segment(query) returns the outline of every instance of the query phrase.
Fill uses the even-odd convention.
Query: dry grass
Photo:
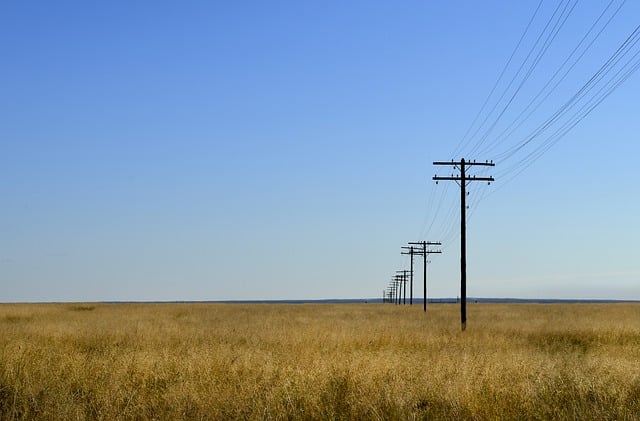
[[[469,307],[469,329],[460,333],[457,306],[432,304],[426,316],[419,307],[374,304],[334,305],[148,304],[0,305],[0,419],[471,419],[640,419],[640,304],[581,305],[476,304]]]

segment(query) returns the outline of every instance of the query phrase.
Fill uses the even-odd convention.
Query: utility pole
[[[395,304],[396,291],[395,286],[395,282],[392,278],[392,280],[390,283],[390,288],[389,286],[390,292],[389,290],[390,295],[390,299],[389,302]]]
[[[459,162],[452,161],[450,162],[433,162],[433,165],[451,165],[458,168],[460,172],[459,176],[442,177],[434,176],[433,179],[437,182],[441,180],[452,181],[456,181],[459,185],[461,189],[461,327],[463,331],[466,329],[466,186],[468,182],[475,181],[485,181],[489,183],[495,180],[493,177],[475,177],[477,176],[466,177],[466,166],[495,166],[494,162],[466,162],[463,157]]]
[[[401,278],[399,275],[395,275],[393,279],[395,292],[394,302],[398,305],[400,304],[401,294],[401,288],[400,286],[401,282]]]
[[[443,253],[439,250],[431,250],[426,247],[435,245],[440,246],[442,242],[431,242],[423,241],[421,242],[409,242],[410,245],[417,245],[423,247],[413,251],[415,254],[422,255],[424,264],[423,269],[423,286],[424,296],[423,307],[423,311],[426,312],[427,306],[427,262],[428,254],[438,253],[437,254]]]
[[[399,271],[395,271],[400,275],[395,275],[400,278],[402,283],[404,284],[404,297],[403,304],[406,305],[406,292],[407,276],[407,272],[410,272],[406,270],[401,270]]]
[[[400,305],[401,304],[402,294],[402,276],[398,274],[397,273],[394,277],[396,285],[397,291],[396,296],[397,294],[396,304]]]
[[[407,271],[405,270],[403,270],[403,275],[404,293],[404,298],[403,305],[406,305],[406,297],[407,293],[406,289],[407,285]]]
[[[402,256],[403,255],[410,255],[410,304],[412,307],[413,295],[413,276],[414,268],[413,264],[414,260],[414,247],[412,246],[406,247],[408,246],[403,246],[402,249],[408,249],[408,251],[401,251]]]
[[[409,280],[407,274],[408,270],[405,270],[403,274],[404,276],[404,304],[407,305],[407,281]],[[411,277],[413,277],[413,273],[411,273]],[[413,272],[413,269],[410,271]]]

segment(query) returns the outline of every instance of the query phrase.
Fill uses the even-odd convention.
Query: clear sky
[[[631,40],[606,72],[596,73],[640,23],[640,1],[515,1],[275,1],[271,2],[61,1],[4,1],[0,7],[0,301],[299,299],[379,297],[396,270],[408,268],[408,258],[399,254],[408,241],[443,241],[443,254],[430,256],[429,293],[433,298],[459,295],[459,187],[452,182],[433,183],[431,176],[452,174],[453,168],[432,166],[432,161],[458,159],[494,160],[496,168],[472,172],[497,177],[493,184],[469,183],[468,295],[483,297],[598,298],[640,299],[638,160],[640,74],[631,73],[640,47]],[[631,76],[582,119],[580,110],[588,110],[628,69]],[[545,147],[547,139],[553,144],[534,161],[528,154]],[[544,125],[564,104],[573,108]],[[598,85],[585,85],[593,75],[602,75]],[[526,143],[515,155],[508,151]]]

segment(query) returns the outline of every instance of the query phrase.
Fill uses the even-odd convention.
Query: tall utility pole
[[[414,249],[414,254],[422,255],[424,264],[423,269],[423,286],[424,296],[423,307],[423,311],[426,312],[427,306],[427,262],[428,254],[439,253],[443,253],[439,250],[431,250],[426,247],[430,246],[435,245],[441,246],[441,242],[431,242],[424,241],[420,242],[410,242],[407,244],[422,246],[422,248]]]
[[[413,276],[414,268],[413,264],[414,260],[414,247],[412,246],[406,247],[408,246],[403,246],[402,249],[408,249],[408,251],[401,251],[402,256],[403,255],[410,255],[410,305],[412,305],[413,297]]]
[[[495,180],[493,177],[475,177],[477,176],[466,177],[466,166],[495,166],[494,162],[466,162],[463,157],[459,162],[452,161],[450,162],[433,162],[433,165],[451,165],[458,168],[460,172],[459,176],[442,177],[434,176],[433,179],[437,182],[441,180],[454,181],[458,182],[461,189],[461,325],[463,332],[466,328],[466,183],[473,181],[485,181],[489,183]]]

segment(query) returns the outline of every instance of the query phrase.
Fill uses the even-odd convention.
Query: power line
[[[499,76],[474,119],[466,131],[463,137],[454,150],[453,155],[456,155],[463,144],[472,128],[473,127],[484,110],[490,99],[493,95],[498,85],[502,79],[506,71],[523,41],[531,26],[544,0],[540,0],[534,12],[526,26],[525,29],[507,61],[504,66]]]
[[[622,59],[629,49],[633,48],[640,39],[640,25],[638,25],[622,44],[588,81],[568,100],[546,120],[541,124],[528,136],[523,141],[498,156],[504,160],[508,159],[521,150],[544,132],[548,128],[564,115],[581,99],[595,87],[597,83],[605,77],[618,62]]]
[[[496,126],[525,84],[529,79],[533,72],[548,50],[551,44],[555,39],[560,30],[574,9],[578,1],[576,0],[566,16],[563,15],[569,3],[566,5],[550,33],[547,36],[540,50],[534,59],[533,63],[508,101],[492,124],[470,152],[470,153],[475,154],[480,146],[484,143],[490,134]],[[563,21],[560,23],[560,18]]]
[[[530,102],[502,132],[489,144],[485,148],[478,151],[478,153],[485,155],[489,153],[501,144],[528,120],[531,116],[549,97],[566,78],[608,26],[613,19],[618,13],[627,0],[623,0],[621,3],[581,53],[559,79],[536,105],[531,110],[523,119],[522,117],[535,103],[576,53],[604,16],[615,0],[611,0],[569,55]]]
[[[480,124],[476,129],[469,140],[473,139],[487,122],[491,116],[505,97],[517,79],[534,52],[547,30],[554,20],[555,17],[565,1],[562,0],[556,7],[553,13],[538,36],[535,42],[520,65],[518,69],[511,79],[506,88],[502,92],[502,93],[491,109]],[[529,67],[529,71],[537,64],[534,59],[534,65]],[[458,153],[458,150],[454,151],[454,155]],[[570,3],[566,2],[565,8]],[[502,112],[503,114],[506,109],[506,106]],[[520,91],[517,89],[516,94]],[[521,89],[522,84],[520,86]]]

